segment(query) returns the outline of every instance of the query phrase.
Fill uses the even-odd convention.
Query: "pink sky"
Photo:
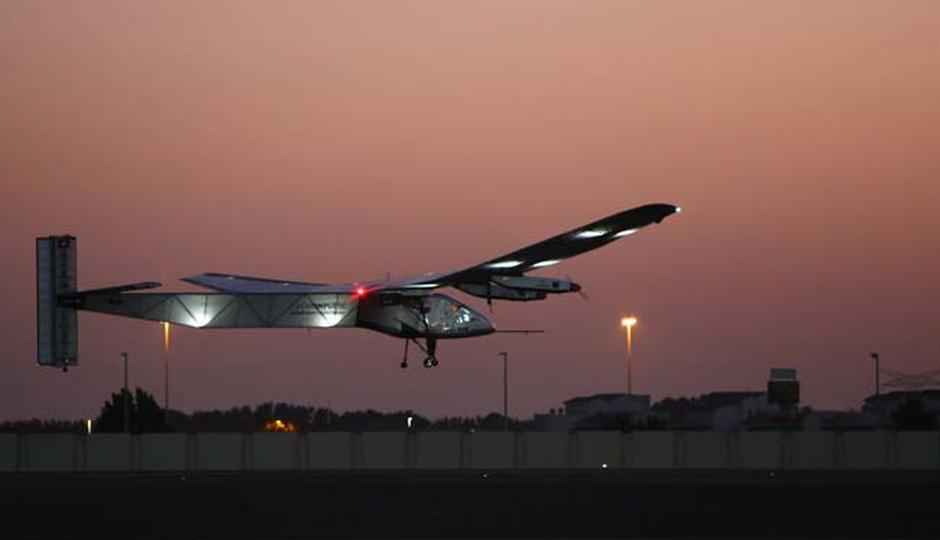
[[[67,373],[35,367],[34,237],[68,232],[79,237],[79,281],[83,289],[151,279],[188,291],[176,278],[210,270],[315,281],[345,281],[449,270],[481,261],[620,210],[650,202],[680,203],[684,212],[649,231],[559,265],[554,273],[572,275],[592,297],[588,303],[571,294],[536,304],[497,303],[492,318],[497,327],[547,329],[545,335],[505,335],[441,343],[439,368],[400,370],[400,341],[366,331],[175,331],[171,362],[171,405],[188,411],[273,400],[346,408],[414,409],[433,416],[481,414],[502,409],[501,350],[511,353],[511,413],[524,417],[576,395],[623,390],[624,341],[619,316],[636,312],[634,389],[658,398],[720,390],[763,389],[771,366],[798,368],[805,402],[818,407],[857,407],[873,386],[869,351],[880,351],[884,367],[913,373],[940,368],[940,292],[940,4],[934,1],[878,2],[359,2],[204,3],[40,2],[22,0],[0,5],[0,245],[4,254],[0,418],[93,416],[122,379],[120,351],[131,353],[131,382],[163,397],[161,334],[156,324],[92,314],[80,315],[80,366]],[[484,310],[486,304],[455,291],[443,291]]]

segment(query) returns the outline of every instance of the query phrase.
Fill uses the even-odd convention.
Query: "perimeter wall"
[[[588,468],[641,469],[863,470],[867,469],[940,470],[940,432],[712,432],[650,431],[638,432],[584,431],[580,432],[386,432],[252,433],[145,434],[141,435],[107,434],[0,434],[0,472],[56,471],[67,472],[251,471],[428,470],[569,469]]]

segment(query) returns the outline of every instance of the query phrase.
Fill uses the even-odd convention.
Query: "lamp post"
[[[170,335],[170,326],[169,322],[162,322],[163,329],[164,345],[163,353],[164,357],[165,376],[164,414],[166,415],[169,408],[169,357]]]
[[[637,324],[637,319],[633,316],[621,318],[621,324],[626,330],[626,343],[627,349],[626,354],[627,395],[632,395],[632,377],[631,368],[632,346],[632,327]]]
[[[128,356],[126,352],[122,352],[121,355],[123,360],[124,374],[124,381],[122,398],[124,418],[124,432],[129,434],[129,401],[128,378],[127,365],[128,367]]]
[[[497,353],[503,357],[504,369],[503,373],[504,391],[504,430],[508,431],[509,424],[508,409],[508,353],[506,352]]]

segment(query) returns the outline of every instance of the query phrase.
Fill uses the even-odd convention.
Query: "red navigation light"
[[[366,290],[365,288],[360,286],[355,289],[355,296],[357,297],[361,297],[365,295],[366,294]]]

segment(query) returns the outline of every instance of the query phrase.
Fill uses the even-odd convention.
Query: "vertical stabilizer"
[[[70,307],[62,307],[60,300],[61,296],[75,293],[77,289],[77,238],[67,235],[36,238],[37,309],[37,360],[39,365],[64,368],[78,363],[78,327],[76,310]]]

